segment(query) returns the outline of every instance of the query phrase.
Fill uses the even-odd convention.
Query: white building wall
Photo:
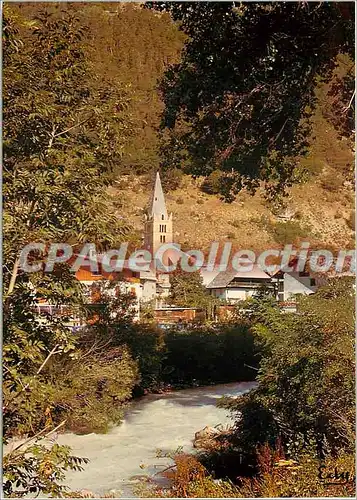
[[[142,287],[142,298],[143,302],[149,302],[156,299],[156,281],[144,281]]]
[[[226,290],[227,294],[227,300],[233,302],[239,301],[240,300],[244,300],[254,296],[259,291],[255,288],[244,287],[240,287],[238,288],[230,288]]]
[[[292,298],[297,294],[309,295],[315,292],[317,288],[316,286],[311,286],[311,276],[303,277],[299,276],[299,272],[293,272],[291,273],[284,273],[284,300],[287,301]]]
[[[237,302],[241,300],[244,300],[255,295],[257,291],[256,287],[254,289],[246,287],[240,287],[238,288],[232,288],[224,289],[226,288],[218,289],[211,289],[211,294],[215,297],[219,299],[224,300],[228,302]]]
[[[231,301],[233,302],[241,300],[245,300],[247,297],[247,290],[242,288],[237,289],[233,288],[229,288],[231,289],[227,289],[226,292],[227,301]]]

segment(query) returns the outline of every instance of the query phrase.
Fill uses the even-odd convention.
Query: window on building
[[[164,234],[163,237],[163,242],[165,242],[166,238]]]
[[[162,220],[164,220],[164,215],[162,213]]]
[[[310,285],[312,286],[316,286],[316,280],[313,278],[311,278],[310,281]]]

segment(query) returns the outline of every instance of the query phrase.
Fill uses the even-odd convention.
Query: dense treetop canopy
[[[181,62],[170,66],[161,83],[161,90],[165,104],[162,126],[165,131],[166,167],[178,166],[195,175],[207,175],[215,169],[224,170],[227,179],[222,185],[222,192],[227,196],[235,194],[243,187],[256,188],[260,181],[266,181],[269,189],[280,190],[294,181],[295,158],[306,151],[310,130],[309,117],[316,103],[315,88],[321,78],[330,79],[339,52],[353,53],[353,4],[290,2],[239,3],[233,2],[153,2],[148,6],[161,10],[168,11],[188,37],[182,55]]]

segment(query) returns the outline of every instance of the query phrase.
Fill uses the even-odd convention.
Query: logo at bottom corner
[[[321,464],[318,470],[319,471],[318,476],[319,479],[324,482],[325,485],[345,485],[350,484],[355,482],[356,478],[355,473],[351,471],[338,470],[338,468],[330,469],[325,465]]]

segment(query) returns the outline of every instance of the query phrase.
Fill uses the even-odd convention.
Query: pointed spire
[[[168,217],[163,190],[162,187],[159,172],[157,172],[156,177],[154,191],[152,201],[150,214],[151,218],[154,214],[159,215],[164,215],[165,219],[169,218]]]

